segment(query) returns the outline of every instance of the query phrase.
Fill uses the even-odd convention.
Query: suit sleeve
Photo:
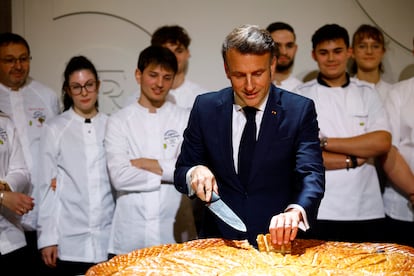
[[[187,173],[193,166],[200,165],[204,164],[204,153],[205,149],[202,143],[202,135],[200,126],[199,121],[199,115],[198,111],[200,104],[199,97],[197,97],[194,104],[190,114],[187,127],[184,132],[184,139],[181,147],[181,151],[178,157],[176,164],[176,168],[174,172],[174,184],[177,190],[182,193],[187,194],[189,193],[186,178]]]
[[[322,152],[320,148],[318,136],[318,125],[315,107],[313,101],[306,101],[301,119],[299,128],[300,130],[297,141],[296,162],[296,174],[297,194],[294,203],[301,206],[305,209],[310,225],[316,218],[319,206],[324,193],[325,185],[325,170],[323,165]]]

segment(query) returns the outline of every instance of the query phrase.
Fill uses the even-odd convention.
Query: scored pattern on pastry
[[[395,244],[379,243],[358,243],[332,242],[316,240],[295,240],[291,243],[290,254],[281,254],[275,252],[269,237],[258,235],[259,250],[257,250],[246,241],[235,241],[220,239],[201,239],[179,244],[170,244],[157,246],[136,250],[124,255],[119,255],[106,262],[95,265],[87,271],[86,276],[157,275],[219,275],[223,276],[260,275],[360,275],[414,275],[414,248]]]

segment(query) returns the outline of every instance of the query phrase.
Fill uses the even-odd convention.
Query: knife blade
[[[235,214],[231,208],[226,205],[217,194],[213,191],[212,194],[211,201],[207,203],[206,204],[210,211],[214,212],[213,213],[227,224],[237,230],[242,232],[246,232],[247,230],[246,226],[245,225],[241,219]]]

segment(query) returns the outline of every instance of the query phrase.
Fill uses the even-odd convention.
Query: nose
[[[163,84],[164,80],[162,76],[161,76],[157,78],[156,85],[159,87],[163,87]]]
[[[13,65],[13,66],[17,68],[21,68],[22,66],[22,61],[20,59],[16,59]]]
[[[85,97],[86,96],[88,96],[88,90],[87,92],[85,87],[80,88],[83,89],[81,91],[81,95]]]
[[[248,92],[250,92],[254,90],[254,88],[253,79],[251,75],[247,75],[249,76],[246,76],[245,89]]]
[[[81,95],[83,96],[87,96],[88,94],[88,90],[87,92],[86,87],[81,87]]]
[[[285,55],[287,51],[286,50],[286,46],[279,46],[278,49],[279,47],[279,52],[281,55]]]

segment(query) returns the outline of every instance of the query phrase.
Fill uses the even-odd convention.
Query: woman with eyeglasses
[[[384,35],[377,27],[365,24],[363,24],[357,29],[353,35],[352,48],[352,53],[351,74],[355,77],[361,80],[374,84],[377,91],[384,102],[388,92],[391,88],[392,84],[385,81],[382,77],[384,70],[383,59],[386,52]]]
[[[384,105],[389,92],[393,85],[383,79],[384,68],[383,61],[385,53],[386,53],[385,40],[383,33],[377,27],[365,24],[361,24],[353,34],[352,49],[351,73],[356,78],[367,82],[373,84]],[[382,167],[380,159],[376,157],[375,164],[382,192],[383,191],[387,181],[387,177]]]
[[[114,206],[114,201],[106,166],[106,157],[104,147],[104,135],[108,116],[98,112],[98,94],[100,84],[95,66],[85,56],[75,56],[69,61],[64,72],[63,94],[64,112],[53,120],[46,124],[42,133],[39,159],[40,165],[39,179],[40,203],[38,225],[38,245],[41,251],[42,258],[46,265],[56,269],[56,275],[74,275],[85,274],[88,268],[97,263],[107,260],[108,256],[108,243]]]

